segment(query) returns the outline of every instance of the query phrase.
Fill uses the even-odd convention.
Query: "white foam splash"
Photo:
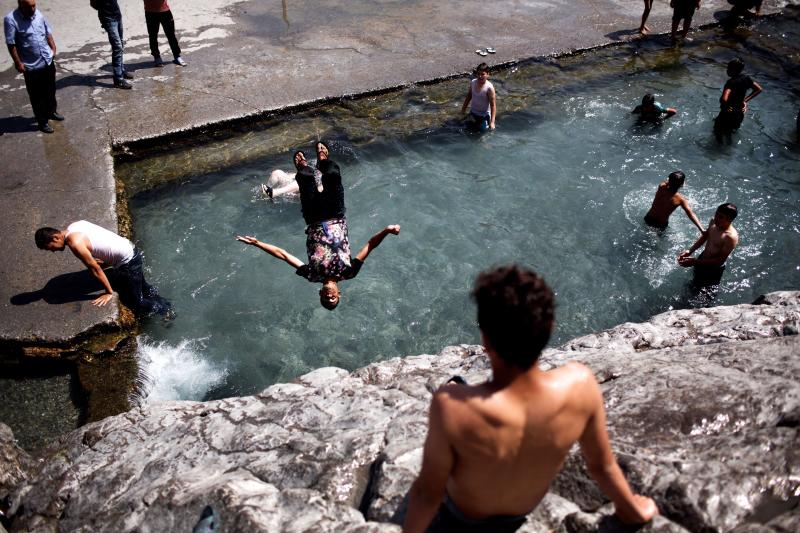
[[[204,339],[181,341],[176,347],[164,341],[155,343],[147,337],[140,336],[138,340],[140,365],[144,384],[140,399],[144,403],[174,400],[200,400],[213,387],[222,383],[228,374],[224,368],[218,368],[203,357],[201,353],[201,344]]]

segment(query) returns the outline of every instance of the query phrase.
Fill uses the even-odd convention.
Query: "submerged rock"
[[[399,531],[409,488],[419,468],[431,392],[455,373],[473,384],[489,376],[489,364],[480,346],[446,347],[440,354],[391,359],[351,372],[334,368],[319,369],[288,384],[275,385],[256,396],[207,402],[168,402],[151,405],[88,425],[68,435],[48,451],[46,460],[27,479],[20,477],[12,502],[13,530],[152,531],[191,530],[208,504],[216,511],[222,531]],[[751,305],[667,312],[643,324],[626,324],[599,334],[582,337],[542,355],[545,369],[574,359],[591,366],[604,390],[610,433],[619,461],[636,490],[655,497],[662,513],[645,531],[800,531],[800,452],[797,445],[800,416],[800,338],[793,334],[800,319],[800,293],[775,293]],[[617,530],[613,510],[585,471],[576,448],[550,491],[520,532]]]

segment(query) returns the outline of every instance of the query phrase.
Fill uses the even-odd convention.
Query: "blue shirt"
[[[37,70],[49,66],[53,60],[53,53],[47,41],[47,35],[51,35],[52,31],[44,16],[37,9],[31,18],[25,17],[20,10],[16,9],[4,17],[4,28],[6,43],[16,47],[19,57],[27,70]]]

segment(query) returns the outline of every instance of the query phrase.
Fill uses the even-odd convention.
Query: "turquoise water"
[[[666,310],[700,305],[745,303],[765,292],[800,288],[800,148],[795,128],[799,92],[800,34],[796,18],[787,16],[728,37],[715,30],[703,33],[681,49],[666,49],[657,40],[494,72],[498,101],[498,130],[483,136],[467,135],[456,120],[467,81],[451,82],[446,89],[416,86],[391,99],[404,101],[391,112],[427,125],[399,137],[387,111],[385,131],[368,135],[347,125],[358,124],[358,108],[343,106],[320,114],[337,118],[332,152],[343,171],[353,253],[376,231],[390,223],[402,224],[400,236],[389,236],[369,258],[358,277],[342,283],[343,299],[335,313],[319,307],[316,285],[299,278],[288,265],[234,240],[236,234],[254,235],[305,259],[303,224],[297,199],[264,200],[257,189],[274,168],[290,169],[291,148],[212,172],[189,175],[131,198],[136,240],[144,252],[150,280],[175,303],[179,317],[167,326],[157,319],[145,323],[141,355],[153,380],[152,399],[214,398],[253,393],[323,365],[351,368],[394,356],[435,352],[449,344],[479,342],[469,291],[477,273],[495,264],[517,262],[538,270],[558,293],[557,330],[552,344],[628,321],[641,321]],[[659,182],[676,169],[688,175],[683,192],[704,224],[722,201],[738,204],[740,244],[731,257],[715,300],[694,297],[687,287],[692,271],[677,266],[676,256],[697,238],[696,230],[680,210],[673,214],[669,228],[661,235],[641,222]],[[738,55],[746,61],[747,71],[766,91],[752,102],[745,122],[730,144],[719,144],[710,132],[728,60]],[[658,126],[637,126],[629,113],[645,92],[654,92],[661,103],[678,108],[680,114]]]

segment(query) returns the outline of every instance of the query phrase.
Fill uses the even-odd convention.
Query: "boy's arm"
[[[378,247],[385,237],[389,234],[393,234],[398,235],[400,231],[400,225],[390,225],[385,228],[371,237],[365,245],[361,249],[356,256],[357,259],[362,262],[366,260],[371,251]]]
[[[750,94],[744,98],[745,111],[747,107],[747,103],[761,93],[763,89],[757,82],[753,81]]]
[[[696,250],[706,242],[708,235],[708,231],[704,231],[700,236],[690,248],[680,253],[678,257],[678,263],[682,266],[690,266],[694,263],[694,259],[690,257]],[[714,222],[713,221],[709,223],[709,229]]]
[[[299,259],[282,249],[276,246],[262,242],[251,236],[237,236],[235,239],[246,244],[254,246],[279,259],[284,261],[293,267],[298,268],[304,264]]]
[[[495,129],[496,109],[496,94],[494,88],[488,91],[488,96],[490,104],[490,110],[491,116],[490,129]]]
[[[442,392],[437,392],[432,399],[429,415],[429,426],[423,452],[422,466],[419,474],[412,486],[409,493],[409,503],[403,526],[403,533],[424,532],[430,524],[443,500],[445,493],[446,485],[455,462],[455,455],[444,430],[444,422],[443,403],[446,401]]]
[[[465,112],[470,102],[472,97],[471,88],[471,83],[470,83],[466,97],[464,102],[462,106],[462,113]]]
[[[705,232],[705,230],[702,225],[698,218],[692,210],[687,200],[683,197],[681,197],[681,206],[686,213],[690,220],[691,220],[701,233],[701,234]]]
[[[674,116],[676,113],[677,115],[677,110],[674,108],[666,108],[664,112],[667,118]]]
[[[67,244],[72,252],[87,268],[93,277],[99,281],[103,286],[106,292],[91,302],[94,306],[105,306],[113,297],[113,290],[109,281],[102,268],[94,258],[86,245],[86,237],[82,237],[73,235],[68,240]]]
[[[651,498],[633,493],[620,468],[611,449],[610,443],[606,428],[606,419],[601,390],[591,372],[587,369],[586,393],[589,397],[593,414],[579,440],[582,453],[586,462],[588,471],[603,491],[615,505],[616,513],[622,522],[629,524],[642,524],[651,520],[659,512],[655,503]]]

